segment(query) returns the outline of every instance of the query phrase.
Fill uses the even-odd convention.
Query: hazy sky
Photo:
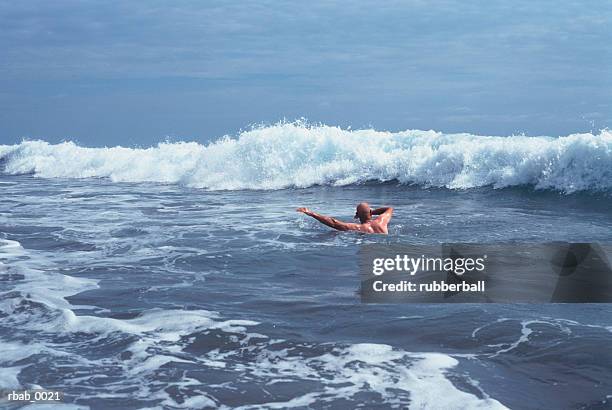
[[[516,133],[558,135],[612,126],[612,2],[606,1],[322,1],[316,2],[232,1],[6,1],[0,0],[0,143],[14,143],[25,137],[59,141],[70,138],[84,145],[150,145],[166,138],[205,141],[260,123],[303,117],[331,125],[395,130],[412,128],[500,135]]]

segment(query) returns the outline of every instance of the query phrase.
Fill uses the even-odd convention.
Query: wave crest
[[[85,148],[70,142],[51,144],[41,140],[27,141],[12,146],[0,145],[0,163],[4,164],[4,173],[13,174],[31,173],[43,177],[81,178],[102,177],[118,182],[160,182],[214,190],[273,189],[319,185],[343,185],[373,181],[398,181],[404,184],[465,189],[486,186],[497,188],[524,185],[567,192],[586,191],[608,191],[612,189],[612,132],[603,129],[599,134],[585,133],[553,138],[520,136],[500,137],[465,134],[445,134],[433,131],[410,130],[396,133],[371,130],[349,130],[327,126],[306,126],[300,123],[284,123],[243,132],[236,138],[225,137],[206,146],[193,142],[161,143],[151,148]]]

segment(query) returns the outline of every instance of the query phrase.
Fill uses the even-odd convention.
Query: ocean
[[[380,132],[291,123],[258,128],[206,144],[169,141],[145,148],[86,148],[72,142],[52,144],[40,140],[0,146],[0,388],[60,389],[65,396],[60,408],[77,409],[209,408],[272,409],[276,408],[603,409],[612,407],[612,304],[361,304],[358,253],[363,245],[382,244],[597,242],[612,243],[612,134],[608,131],[554,137],[450,135],[431,131]],[[294,211],[300,205],[345,220],[351,220],[356,203],[395,207],[388,236],[336,232]]]

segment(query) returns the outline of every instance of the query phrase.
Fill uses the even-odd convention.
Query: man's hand
[[[311,212],[308,208],[304,207],[299,207],[301,208],[297,208],[296,211],[299,212],[303,213],[307,215],[309,215]]]

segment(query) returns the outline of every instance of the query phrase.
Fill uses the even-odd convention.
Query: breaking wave
[[[7,174],[30,174],[50,178],[108,178],[117,182],[159,182],[213,190],[274,189],[320,185],[344,185],[375,181],[398,181],[403,184],[460,189],[488,186],[495,188],[526,185],[539,189],[551,189],[568,193],[580,191],[610,191],[612,187],[612,131],[602,130],[599,134],[585,133],[559,137],[497,136],[481,136],[469,134],[445,134],[433,131],[409,130],[395,133],[372,130],[349,130],[328,126],[308,126],[301,123],[283,123],[242,132],[237,138],[225,137],[207,145],[192,142],[162,143],[150,148],[85,148],[71,142],[52,144],[41,140],[25,141],[16,145],[0,145],[0,163]]]

